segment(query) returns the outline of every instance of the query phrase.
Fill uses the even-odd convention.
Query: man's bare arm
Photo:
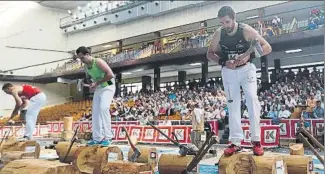
[[[113,72],[109,66],[105,61],[101,59],[97,59],[97,62],[96,62],[99,68],[103,70],[105,72],[105,76],[99,81],[96,83],[99,85],[102,83],[106,82],[110,80],[115,76]]]
[[[21,98],[19,97],[18,92],[14,91],[13,94],[12,94],[15,100],[16,104],[14,109],[11,115],[10,119],[11,119],[17,115],[18,115],[18,113],[20,109],[23,104],[23,102]]]
[[[246,24],[245,23],[244,29],[244,33],[247,40],[251,41],[257,39],[260,43],[263,50],[263,55],[260,56],[264,56],[270,54],[272,52],[272,48],[270,44],[253,28],[250,26]]]
[[[219,46],[220,36],[221,30],[219,29],[217,29],[214,34],[209,47],[208,46],[207,56],[208,60],[218,63],[220,58],[216,53],[219,51]]]

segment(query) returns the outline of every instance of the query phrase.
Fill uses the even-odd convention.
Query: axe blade
[[[134,151],[134,152],[131,157],[131,162],[134,162],[141,156],[141,152],[136,148]]]

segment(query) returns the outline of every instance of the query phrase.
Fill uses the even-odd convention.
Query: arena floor
[[[214,156],[211,154],[206,155],[205,159],[202,160],[199,164],[198,169],[198,173],[201,174],[218,174],[218,166],[214,165],[217,164],[219,160],[223,153],[224,145],[216,145],[211,148],[213,148],[217,150],[217,155]],[[41,149],[41,153],[40,158],[43,159],[48,159],[59,158],[56,154],[55,150],[45,149],[45,146],[50,144],[54,141],[52,140],[47,139],[45,140],[39,139],[35,141],[39,142],[42,148]],[[309,155],[313,156],[314,170],[314,172],[320,174],[324,174],[324,167],[321,163],[317,158],[309,149],[305,149],[305,155]],[[158,150],[158,156],[159,158],[161,154],[177,154],[179,149],[172,146],[167,146],[157,145],[159,146],[155,146]],[[129,150],[130,146],[123,144],[118,144],[113,142],[113,145],[115,145],[119,147],[122,151],[124,155],[124,159],[127,160],[127,154]],[[289,153],[289,149],[285,148],[277,148],[273,149],[269,149],[264,153],[282,153],[287,154]],[[158,169],[157,167],[155,170],[155,174],[159,174]],[[154,145],[138,145],[141,146],[150,146],[152,147]],[[322,156],[324,156],[324,152],[320,152]],[[247,149],[248,152],[251,149]]]

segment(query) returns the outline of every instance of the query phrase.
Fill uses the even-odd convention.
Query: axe
[[[131,162],[135,162],[140,156],[141,154],[140,150],[136,147],[135,146],[131,140],[131,139],[125,127],[122,127],[122,131],[125,132],[128,139],[130,145],[134,153],[132,155],[130,160]]]
[[[185,145],[183,145],[171,138],[163,132],[158,128],[149,122],[147,122],[148,124],[156,130],[170,141],[175,145],[179,147],[180,148],[179,153],[181,156],[185,156],[190,152],[196,151],[194,149],[194,147],[190,147]]]
[[[73,145],[77,140],[78,139],[77,134],[79,130],[79,126],[78,124],[75,130],[74,134],[70,143],[70,145],[64,158],[63,163],[65,163],[70,152]]]

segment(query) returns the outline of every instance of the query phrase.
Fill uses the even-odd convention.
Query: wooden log
[[[297,144],[295,143],[290,143],[289,145],[290,151],[290,155],[300,155],[304,156],[304,147],[302,143]]]
[[[70,142],[58,142],[58,144],[56,144],[55,148],[56,152],[59,157],[59,161],[61,162],[70,163],[74,160],[74,154],[78,149],[80,150],[86,146],[79,145],[77,144],[75,144],[72,146],[70,151],[67,157],[66,161],[64,161],[65,156],[67,153],[68,149],[70,145]]]
[[[124,160],[123,159],[123,154],[121,150],[121,149],[116,146],[109,146],[106,151],[103,155],[98,155],[97,158],[102,158],[96,160],[101,162],[95,163],[94,167],[93,174],[101,174],[103,169],[107,163],[107,162],[112,161]]]
[[[288,174],[288,170],[287,165],[282,156],[276,156],[276,173],[279,174]]]
[[[62,131],[61,135],[61,139],[65,141],[71,141],[72,137],[73,137],[74,133],[73,131]]]
[[[288,169],[288,173],[291,174],[309,174],[309,163],[313,160],[311,156],[307,156],[293,155],[286,155],[282,156],[286,164]]]
[[[221,156],[220,160],[219,161],[219,174],[246,174],[251,173],[251,166],[250,159],[251,153],[238,153],[231,156]]]
[[[139,163],[134,163],[127,161],[111,161],[107,163],[103,169],[102,174],[140,174],[151,173],[152,169],[150,165],[149,164]]]
[[[160,174],[182,174],[182,173],[194,157],[194,156],[189,155],[185,156],[181,156],[177,154],[162,154],[159,159],[158,167],[159,173]]]
[[[250,152],[242,152],[233,155],[229,157],[222,156],[219,161],[219,174],[235,174],[258,173],[262,173],[262,174],[266,173],[275,174],[276,170],[277,161],[283,161],[283,169],[284,173],[292,174],[309,174],[309,164],[312,160],[312,157],[308,156],[292,155],[276,154],[266,153],[262,156],[255,156]]]
[[[79,170],[74,166],[67,164],[61,163],[58,161],[51,161],[40,159],[20,159],[22,160],[17,160],[9,162],[5,167],[1,169],[1,174],[81,174]]]
[[[101,164],[102,156],[105,155],[106,151],[108,147],[92,146],[86,146],[82,149],[77,149],[74,155],[73,165],[74,165],[83,173],[85,173],[92,174],[95,166],[99,163]]]
[[[254,155],[250,152],[241,152],[228,157],[223,155],[220,159],[219,162],[219,174],[248,174],[246,173],[255,174],[276,174],[277,172],[277,163],[280,168],[281,166],[281,169],[284,173],[286,170],[286,166],[284,162],[281,165],[281,161],[282,160],[281,156],[277,156],[270,154],[265,154],[262,156],[256,156]]]
[[[35,141],[25,141],[21,142],[15,141],[17,142],[12,142],[4,143],[1,147],[1,151],[0,149],[1,155],[5,152],[16,151],[20,151],[29,152],[34,154],[34,158],[38,159],[40,155],[40,145]]]
[[[34,157],[34,153],[32,152],[16,151],[9,151],[7,152],[3,152],[1,156],[1,162],[5,165],[9,163],[11,161],[21,159],[33,159]]]
[[[134,162],[141,163],[146,163],[150,164],[153,169],[155,168],[158,161],[157,149],[155,148],[141,147],[137,147],[141,153],[141,154],[137,160]],[[134,153],[131,147],[128,152],[128,159],[130,162],[132,154]]]
[[[150,154],[151,156],[151,152],[158,154],[157,153],[157,149],[155,148],[141,147],[137,147],[141,153],[141,154],[137,160],[134,162],[141,163],[152,163],[151,161],[155,159],[151,159]],[[132,156],[134,152],[133,151],[131,147],[128,152],[128,158],[129,162],[131,160],[131,156]]]
[[[64,124],[64,129],[62,130],[67,131],[73,131],[73,127],[72,129],[73,125],[73,117],[65,117],[63,118]]]

